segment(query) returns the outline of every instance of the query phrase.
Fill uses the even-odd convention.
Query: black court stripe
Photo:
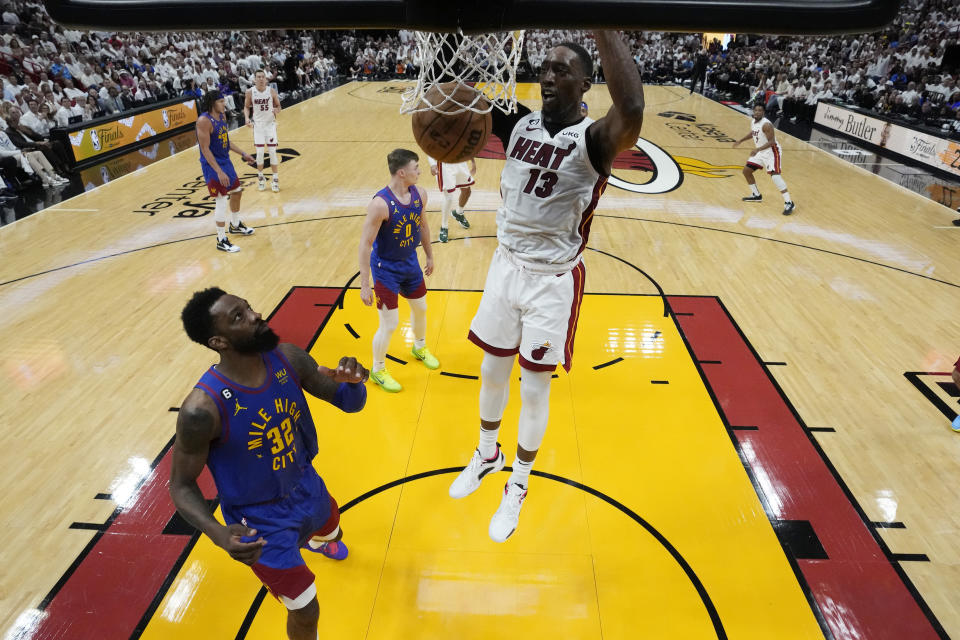
[[[902,522],[897,521],[885,522],[878,521],[874,521],[870,523],[873,527],[878,528],[902,529],[906,529],[906,525]]]
[[[359,339],[359,335],[352,327],[349,323],[344,323],[344,325],[347,330],[354,338]]]
[[[693,569],[676,548],[652,525],[632,510],[616,500],[593,488],[570,479],[543,471],[532,470],[531,475],[537,476],[576,488],[602,500],[620,511],[642,527],[671,555],[684,572],[696,590],[711,620],[718,640],[727,640],[727,635],[718,612],[702,582]],[[339,511],[344,512],[367,499],[394,487],[420,479],[444,474],[457,473],[465,467],[460,466],[432,470],[397,479],[369,491],[347,502]],[[238,631],[235,640],[245,640],[246,634],[264,599],[261,595],[266,589],[262,589],[251,604],[244,619],[244,625]],[[512,471],[511,467],[506,466],[503,471]]]
[[[461,374],[443,371],[441,371],[440,375],[457,378],[475,380],[480,379],[475,375]]]
[[[398,358],[395,357],[389,354],[386,354],[386,359],[390,360],[399,364],[403,365],[407,364],[407,362]]]
[[[593,370],[598,370],[612,365],[623,361],[623,357],[619,357],[604,363],[597,365],[593,366]]]
[[[74,522],[69,525],[69,529],[89,530],[100,531],[105,531],[108,526],[109,525],[106,523]]]

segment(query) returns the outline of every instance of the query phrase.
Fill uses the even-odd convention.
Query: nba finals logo
[[[163,122],[165,128],[169,128],[170,126],[170,121],[167,109],[162,109],[161,114]]]
[[[90,134],[91,140],[94,150],[98,151],[101,149],[101,145],[99,137],[95,129],[91,129]]]

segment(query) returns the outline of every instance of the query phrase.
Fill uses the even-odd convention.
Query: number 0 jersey
[[[408,191],[409,202],[404,205],[389,187],[385,187],[376,193],[374,197],[380,197],[388,206],[388,219],[383,221],[373,244],[373,250],[371,254],[371,264],[375,266],[382,261],[417,264],[416,248],[420,243],[420,238],[423,206],[416,186],[409,186]]]
[[[209,395],[218,407],[221,426],[221,436],[211,443],[207,463],[215,481],[221,501],[233,507],[274,501],[287,495],[298,484],[318,450],[316,430],[296,373],[278,349],[262,354],[267,371],[265,382],[257,389],[240,385],[226,378],[212,365],[195,386]]]
[[[586,130],[593,120],[586,118],[563,129],[553,136],[543,127],[541,112],[532,112],[521,118],[513,128],[506,149],[506,162],[501,175],[502,204],[497,213],[498,242],[523,260],[539,263],[562,264],[572,262],[585,249],[594,210],[608,179],[596,171],[588,157]]]

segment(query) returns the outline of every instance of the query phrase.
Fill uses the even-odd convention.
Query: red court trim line
[[[104,531],[95,532],[88,544],[39,605],[40,609],[46,613],[31,636],[32,640],[102,640],[106,638],[128,638],[135,640],[141,636],[175,580],[200,535],[188,536],[162,533],[176,511],[167,490],[174,441],[173,437],[151,464],[151,471],[140,484],[130,504],[118,507],[106,522]],[[308,350],[331,316],[334,306],[342,299],[345,287],[293,287],[268,317],[270,322],[291,314],[316,329],[311,341],[300,346]],[[209,500],[215,497],[215,485],[206,469],[198,480],[201,490]],[[137,587],[125,589],[123,598],[117,598],[118,582]],[[305,312],[318,309],[323,313],[310,315]]]
[[[895,559],[776,381],[722,303],[716,299],[670,296],[669,303],[676,312],[691,313],[675,320],[698,369],[752,480],[762,472],[779,494],[767,497],[755,481],[758,494],[771,520],[804,520],[809,521],[828,555],[826,560],[795,559],[784,549],[791,564],[797,568],[801,587],[809,589],[809,598],[825,632],[839,640],[858,638],[885,640],[947,638],[946,633]],[[732,431],[730,424],[758,425],[755,431]],[[696,362],[705,359],[722,361],[704,370]],[[750,456],[744,456],[744,447],[749,447]]]

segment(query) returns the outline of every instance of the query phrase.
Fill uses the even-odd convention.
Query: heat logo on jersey
[[[251,421],[248,433],[248,451],[254,453],[258,459],[264,457],[267,447],[272,458],[272,470],[278,471],[293,463],[297,452],[294,431],[301,415],[301,407],[288,398],[275,398],[272,414],[262,408]]]
[[[567,147],[562,149],[551,144],[533,140],[519,136],[510,153],[509,157],[525,163],[539,166],[545,169],[557,170],[565,158],[569,156],[576,148],[576,142],[571,142]]]
[[[414,228],[419,229],[421,223],[422,217],[420,213],[412,212],[405,212],[401,214],[400,210],[394,205],[393,216],[399,216],[395,218],[392,233],[396,239],[400,248],[405,248],[411,246],[414,241],[413,234]],[[420,201],[415,199],[412,206],[420,208]]]

